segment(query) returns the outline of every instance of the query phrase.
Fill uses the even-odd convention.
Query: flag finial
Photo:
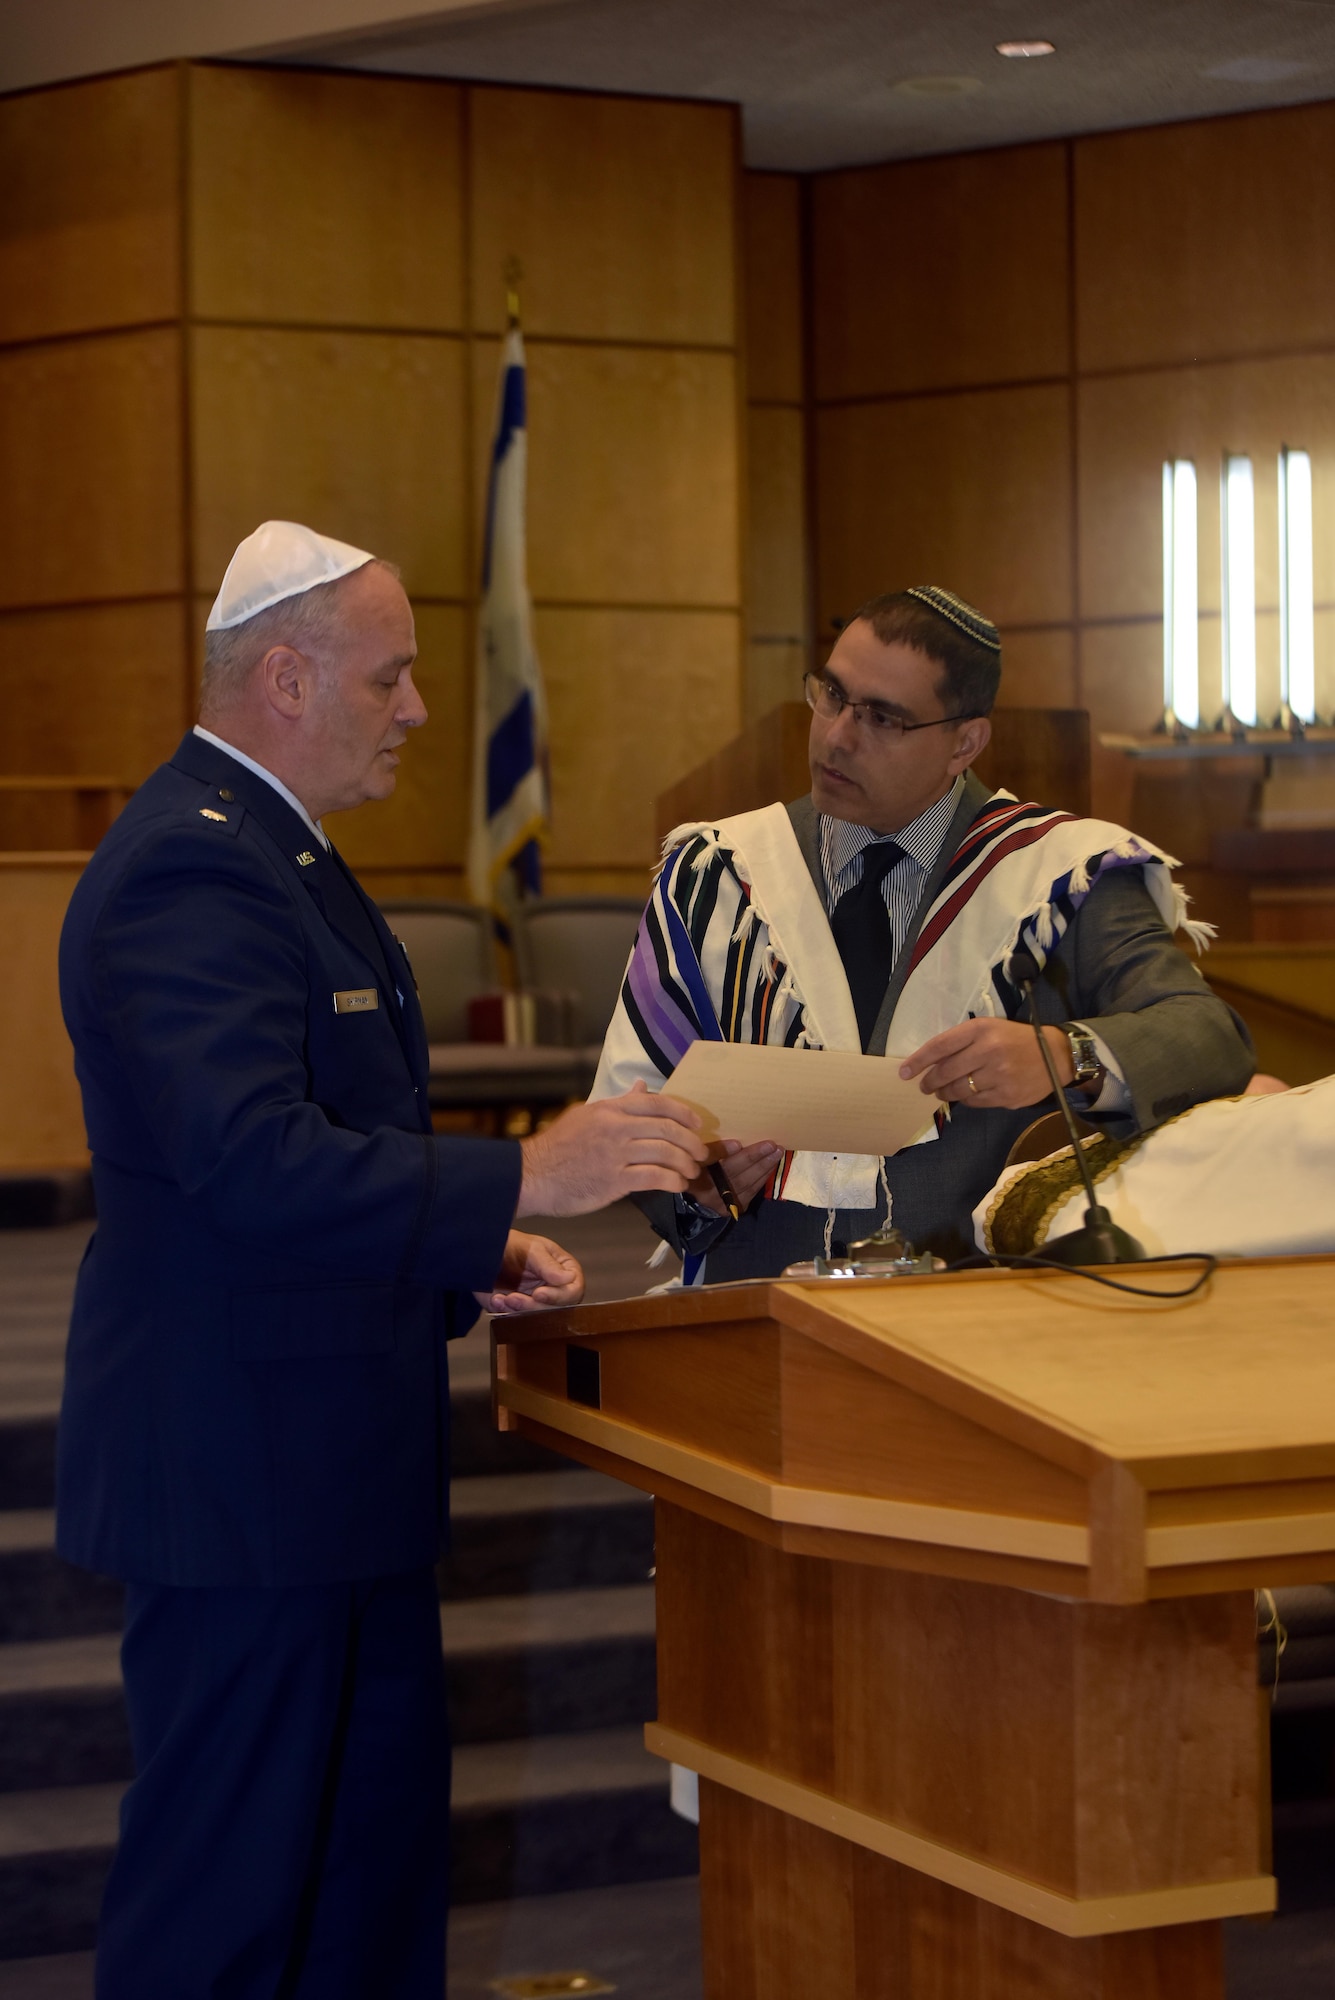
[[[506,289],[506,305],[508,325],[512,328],[520,324],[519,286],[523,278],[523,269],[520,260],[512,253],[505,261],[502,274]]]

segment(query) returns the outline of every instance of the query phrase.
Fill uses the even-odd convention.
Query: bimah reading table
[[[768,1282],[672,1293],[493,1322],[496,1420],[656,1495],[659,1719],[645,1731],[649,1748],[699,1772],[702,1910],[707,2000],[1221,2000],[1222,1918],[1272,1909],[1263,1710],[1257,1694],[1254,1588],[1335,1577],[1335,1258],[1226,1263],[1191,1300],[1133,1298],[1070,1274],[987,1271],[873,1281]],[[1183,1266],[1123,1268],[1117,1275],[1164,1291],[1185,1282]]]

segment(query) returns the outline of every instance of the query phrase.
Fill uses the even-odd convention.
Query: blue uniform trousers
[[[438,1599],[432,1571],[366,1582],[281,1589],[129,1585],[122,1657],[137,1775],[122,1807],[121,1838],[107,1886],[98,1935],[97,2000],[439,2000],[445,1975],[450,1763]]]

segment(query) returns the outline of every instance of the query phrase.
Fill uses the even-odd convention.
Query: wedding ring
[[[970,1090],[974,1095],[978,1094],[978,1087],[971,1072],[967,1079]]]

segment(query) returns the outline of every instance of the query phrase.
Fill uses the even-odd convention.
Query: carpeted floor
[[[701,2000],[697,1882],[688,1878],[464,1908],[451,1920],[448,2000],[498,2000],[494,1982],[506,1976],[582,1972],[612,1988],[620,2000]],[[0,1962],[0,2000],[93,2000],[92,1953],[78,1953],[37,1960]]]

